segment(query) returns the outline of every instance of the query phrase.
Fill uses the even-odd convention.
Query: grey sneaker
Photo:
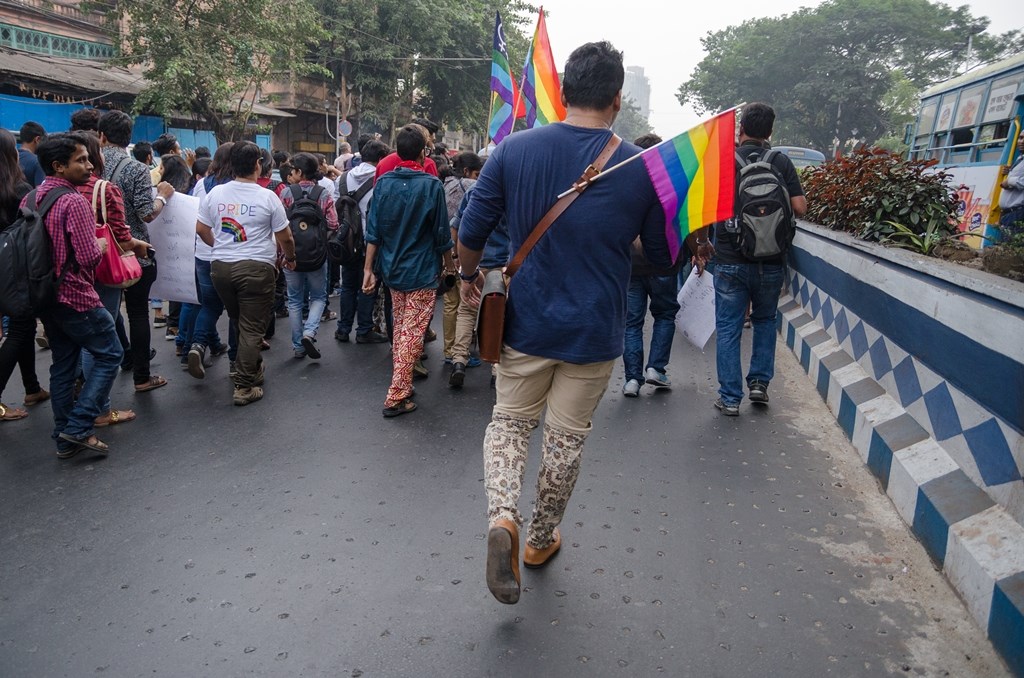
[[[639,396],[641,386],[639,381],[635,379],[630,379],[625,384],[623,388],[623,396],[634,398]]]
[[[720,410],[724,416],[739,416],[739,409],[738,404],[727,404],[723,402],[721,397],[714,402],[714,406]]]
[[[646,370],[645,375],[646,383],[660,389],[671,389],[672,385],[670,380],[666,375],[651,367]]]
[[[303,335],[301,342],[306,354],[312,359],[316,360],[320,358],[321,354],[317,347],[315,338],[309,335]]]
[[[748,386],[749,394],[749,398],[751,402],[756,404],[767,405],[769,401],[769,397],[767,393],[768,384],[758,381],[754,381]]]
[[[189,351],[187,358],[188,371],[190,375],[198,379],[205,379],[206,348],[203,344],[193,343]]]

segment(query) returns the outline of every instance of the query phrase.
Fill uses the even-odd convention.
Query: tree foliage
[[[120,62],[142,65],[148,85],[136,100],[136,108],[169,117],[174,114],[190,113],[206,121],[221,142],[241,138],[251,118],[252,99],[243,99],[243,93],[258,91],[262,83],[285,74],[302,75],[316,71],[317,67],[304,60],[307,47],[325,36],[317,16],[307,0],[244,0],[117,0],[111,11],[122,20]]]
[[[1020,51],[1024,46],[1020,30],[997,36],[985,33],[990,20],[972,16],[965,5],[957,8],[924,0],[828,0],[819,6],[774,18],[755,19],[707,35],[702,41],[707,54],[676,94],[681,103],[691,103],[699,112],[718,111],[745,101],[764,101],[774,106],[778,117],[773,138],[778,142],[828,149],[836,138],[843,140],[855,137],[870,142],[899,131],[908,114],[908,90],[912,102],[917,91],[954,74],[966,59],[970,35],[972,63],[987,61]]]
[[[631,99],[624,99],[621,108],[612,127],[613,132],[625,140],[631,142],[641,136],[653,132],[648,120],[643,116],[639,108]]]
[[[421,115],[450,128],[482,129],[486,125],[490,67],[495,9],[501,12],[513,65],[523,62],[529,40],[521,29],[533,20],[523,18],[528,7],[518,0],[490,3],[483,0],[440,0],[430,3],[410,3],[403,0],[349,0],[343,3],[314,0],[315,6],[329,32],[329,37],[320,43],[309,58],[331,71],[333,90],[343,92],[343,115],[353,123],[355,135],[364,121],[389,132],[406,121],[403,116]]]

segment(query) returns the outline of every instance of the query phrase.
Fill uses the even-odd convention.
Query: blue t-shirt
[[[549,229],[526,258],[510,284],[506,321],[505,344],[522,353],[580,364],[612,360],[622,355],[627,291],[631,270],[630,245],[639,236],[651,264],[668,267],[672,264],[665,235],[665,216],[642,161],[637,160],[592,184]],[[556,123],[510,135],[500,143],[485,165],[460,226],[459,239],[468,249],[481,250],[502,216],[506,217],[513,256],[560,194],[571,186],[602,150],[611,136],[611,131]],[[640,152],[637,147],[624,141],[607,164],[607,169]]]
[[[18,148],[19,164],[23,172],[28,183],[34,187],[40,185],[45,178],[45,173],[38,160],[37,156],[29,150]]]

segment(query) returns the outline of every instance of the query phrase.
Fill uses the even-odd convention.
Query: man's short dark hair
[[[97,131],[99,121],[101,114],[99,110],[95,108],[84,108],[77,111],[70,116],[71,127],[69,131],[89,131],[93,132]]]
[[[54,163],[69,164],[72,156],[76,151],[78,147],[83,145],[80,141],[67,134],[58,133],[49,136],[40,143],[36,151],[37,158],[47,176],[55,175]]]
[[[311,153],[305,152],[301,152],[293,155],[289,160],[291,166],[301,172],[304,180],[315,181],[318,174],[320,164],[317,157]]]
[[[416,117],[411,120],[411,124],[417,124],[427,129],[428,132],[432,135],[436,135],[440,128],[439,125],[428,119],[421,117]]]
[[[384,158],[392,152],[384,142],[377,140],[371,139],[364,144],[360,155],[363,162],[372,163],[380,162]]]
[[[422,127],[415,124],[403,126],[399,131],[396,138],[396,149],[399,157],[403,160],[410,160],[414,161],[419,159],[421,153],[426,146],[427,141],[423,133]]]
[[[103,114],[100,119],[98,126],[98,131],[104,135],[111,144],[125,148],[130,143],[133,129],[133,122],[132,118],[122,111],[114,110],[110,110]]]
[[[357,142],[357,152],[361,154],[364,147],[369,141],[375,140],[374,135],[369,133],[364,133],[359,135]]]
[[[649,133],[641,136],[634,140],[633,144],[642,149],[646,149],[654,146],[662,142],[663,140],[660,136],[654,133]]]
[[[165,133],[160,135],[157,139],[152,142],[152,148],[155,154],[162,156],[173,152],[175,146],[178,142],[175,135],[169,133]]]
[[[194,177],[199,178],[205,177],[212,163],[212,158],[208,157],[198,157],[193,164],[192,171]]]
[[[272,152],[272,156],[276,166],[279,167],[288,160],[289,154],[283,151],[277,150]]]
[[[196,159],[203,158],[211,158],[211,152],[207,146],[198,146],[194,151]]]
[[[766,140],[772,135],[775,113],[772,107],[766,104],[756,102],[749,104],[743,108],[740,121],[741,129],[746,136],[759,140]]]
[[[254,143],[250,141],[241,141],[234,144],[230,151],[229,161],[235,177],[247,177],[253,174],[256,169],[256,163],[261,157],[261,149]]]
[[[142,141],[144,142],[138,142],[133,146],[132,153],[133,157],[140,162],[145,163],[150,162],[153,151],[152,145],[148,142]]]
[[[624,80],[623,55],[606,41],[582,44],[571,53],[566,63],[562,84],[562,92],[568,104],[582,108],[596,110],[604,109],[612,104],[617,94],[621,91]]]
[[[24,123],[20,129],[19,136],[22,144],[31,143],[40,137],[46,137],[45,129],[38,123],[33,121],[29,121]]]

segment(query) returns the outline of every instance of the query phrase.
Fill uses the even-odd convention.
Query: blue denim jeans
[[[328,276],[327,261],[318,270],[307,272],[284,271],[287,285],[287,299],[291,329],[293,349],[302,350],[301,338],[305,335],[315,337],[328,299]],[[309,310],[307,319],[303,322],[302,313],[307,290],[309,295]]]
[[[59,449],[67,449],[70,444],[58,438],[59,434],[64,433],[79,439],[93,435],[94,420],[103,413],[102,405],[109,401],[109,394],[122,358],[122,350],[115,331],[113,319],[105,308],[99,307],[83,312],[78,312],[64,305],[57,305],[41,314],[49,341],[53,361],[50,370],[50,382],[54,428],[52,435]],[[91,371],[77,400],[74,399],[74,385],[82,351],[88,352],[93,359]]]
[[[675,317],[679,310],[677,280],[675,275],[663,276],[641,276],[631,277],[627,297],[627,312],[623,360],[626,381],[633,379],[644,383],[644,355],[643,332],[648,306],[654,319],[647,368],[653,368],[664,375],[669,360],[675,329]]]
[[[342,334],[349,334],[355,321],[357,335],[364,335],[370,332],[373,326],[373,311],[376,299],[376,294],[368,295],[362,292],[363,272],[363,264],[359,263],[341,267],[339,305],[339,312],[337,324],[337,331]]]
[[[201,305],[193,322],[194,326],[191,332],[191,342],[200,344],[208,347],[219,346],[222,342],[217,329],[217,323],[225,309],[224,305],[214,287],[211,275],[211,262],[196,258],[197,292]],[[233,361],[236,357],[238,347],[237,332],[234,328],[234,321],[229,321],[229,359]]]
[[[768,384],[774,376],[777,308],[786,269],[781,265],[745,264],[728,264],[718,263],[714,271],[717,340],[716,345],[717,376],[720,384],[719,393],[723,402],[728,405],[738,405],[743,398],[743,385],[740,346],[746,309],[751,306],[750,318],[753,330],[752,352],[750,366],[746,379],[747,384],[757,381]]]
[[[120,312],[122,293],[122,288],[110,287],[96,281],[94,286],[104,308],[113,317]],[[90,352],[86,351],[81,354],[81,371],[86,382],[90,379],[95,361]],[[102,413],[107,413],[111,408],[111,403],[109,397],[100,403]]]

